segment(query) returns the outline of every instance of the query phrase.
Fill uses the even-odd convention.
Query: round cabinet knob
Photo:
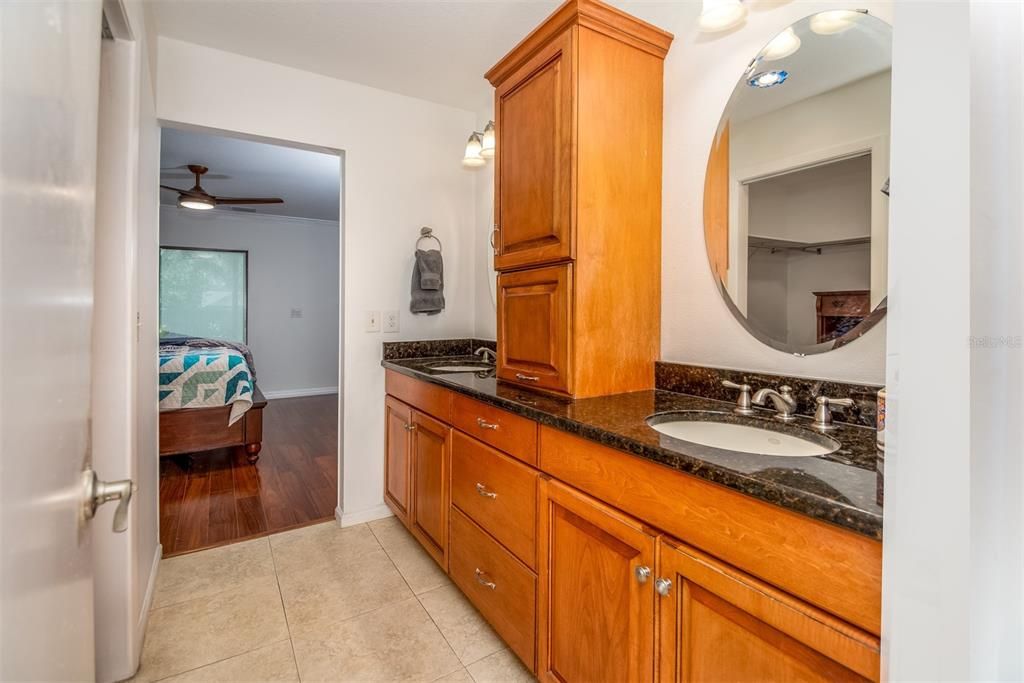
[[[639,583],[643,584],[647,582],[651,575],[651,569],[646,566],[638,566],[635,570],[635,574],[636,578]]]
[[[670,593],[672,585],[672,581],[665,578],[658,578],[655,582],[655,589],[658,594],[662,596],[668,596]]]

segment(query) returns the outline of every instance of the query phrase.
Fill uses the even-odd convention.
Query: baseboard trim
[[[153,560],[141,609],[135,632],[134,654],[136,661],[136,674],[138,666],[141,662],[141,655],[144,643],[146,629],[154,595],[162,554],[162,544],[158,543],[155,549]]]
[[[277,399],[338,394],[338,387],[320,387],[318,388],[313,388],[286,390],[270,391],[263,391],[263,395],[269,400]]]
[[[385,504],[378,505],[358,512],[347,513],[341,510],[341,508],[336,508],[335,515],[341,527],[347,527],[393,516],[392,510]]]

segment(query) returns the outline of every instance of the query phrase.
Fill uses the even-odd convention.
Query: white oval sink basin
[[[493,369],[494,366],[487,364],[481,364],[477,365],[471,364],[451,364],[449,365],[443,364],[429,366],[429,369],[436,371],[447,372],[475,372]]]
[[[820,437],[830,445],[826,445],[794,435],[748,425],[723,422],[691,420],[668,420],[656,423],[652,420],[648,422],[651,427],[662,434],[681,440],[724,450],[755,454],[790,457],[805,457],[825,455],[833,452],[839,448],[840,444],[826,437]]]

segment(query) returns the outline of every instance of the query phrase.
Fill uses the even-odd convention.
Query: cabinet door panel
[[[385,470],[385,501],[402,523],[408,526],[409,521],[410,477],[410,457],[409,428],[411,424],[411,411],[408,406],[388,395],[385,400],[386,447]]]
[[[554,266],[501,274],[498,280],[498,377],[514,383],[569,393],[571,372],[570,361],[572,275],[571,263],[558,266]]]
[[[496,91],[497,166],[496,171],[496,219],[498,226],[496,264],[498,270],[566,259],[572,255],[572,228],[573,68],[572,49],[574,29],[568,29],[523,66]]]
[[[652,681],[654,676],[654,580],[655,538],[636,521],[557,482],[546,480],[542,483],[542,498],[539,627],[541,632],[539,671],[543,679],[578,683],[604,681]],[[644,569],[649,570],[649,577],[641,576]]]
[[[413,411],[412,420],[412,492],[410,529],[439,564],[447,571],[447,540],[448,532],[450,427],[417,411]]]
[[[662,542],[659,554],[659,581],[671,580],[667,595],[660,596],[660,679],[664,681],[852,681],[879,680],[879,646],[877,638],[679,542]]]

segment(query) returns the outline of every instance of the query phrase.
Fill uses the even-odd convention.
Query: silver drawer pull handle
[[[497,423],[491,423],[486,421],[482,418],[478,417],[476,421],[479,427],[485,429],[498,430],[499,426]]]
[[[480,483],[476,483],[475,487],[477,492],[480,496],[492,499],[492,500],[496,498],[498,494],[492,491],[489,491],[484,484]]]
[[[657,578],[655,582],[655,588],[657,593],[661,596],[669,596],[672,588],[672,581],[666,578]]]
[[[483,586],[492,590],[496,590],[496,583],[487,579],[487,574],[477,567],[475,570],[475,576],[478,583]]]
[[[539,376],[533,376],[525,375],[521,373],[516,373],[515,376],[517,380],[535,382],[539,381]]]
[[[416,429],[416,425],[414,424],[408,423],[404,425],[404,428],[408,431],[412,431]]]
[[[639,584],[645,584],[651,575],[651,571],[650,567],[646,566],[639,566],[635,568],[635,576]]]

